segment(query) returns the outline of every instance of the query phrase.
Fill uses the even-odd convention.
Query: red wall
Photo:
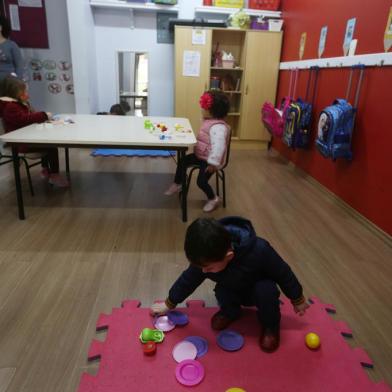
[[[308,150],[291,151],[279,140],[273,140],[273,147],[386,232],[392,234],[392,67],[366,68],[353,141],[354,159],[350,162],[339,160],[334,162],[321,156],[312,143]],[[384,52],[383,37],[392,0],[331,0],[327,1],[315,0],[283,0],[282,10],[285,21],[285,26],[282,61],[299,61],[299,43],[302,32],[307,32],[306,48],[303,59],[317,58],[319,38],[321,27],[328,24],[328,33],[326,46],[323,57],[337,57],[343,55],[343,42],[347,20],[353,17],[357,18],[354,36],[358,41],[356,54],[377,53]],[[338,97],[344,98],[348,79],[349,70],[345,69],[321,69],[315,103],[315,115],[313,127],[313,141],[316,133],[316,125],[320,111]],[[279,84],[278,101],[288,93],[289,71],[281,71]],[[296,96],[304,96],[308,71],[300,71]]]

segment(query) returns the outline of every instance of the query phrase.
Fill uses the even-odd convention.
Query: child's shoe
[[[275,328],[264,328],[262,325],[261,330],[261,332],[259,340],[259,343],[261,350],[267,353],[271,353],[275,351],[279,348],[280,340],[280,332],[279,327]]]
[[[50,172],[49,172],[48,168],[43,167],[40,174],[42,179],[48,180],[50,176]]]
[[[211,319],[211,328],[218,331],[226,329],[234,320],[226,316],[220,311],[219,311],[213,315]]]
[[[170,196],[181,191],[182,187],[180,184],[173,183],[164,193],[164,195]]]
[[[57,174],[51,174],[48,181],[49,184],[54,186],[62,188],[66,188],[70,186],[70,185],[69,181],[65,178],[56,173]]]
[[[220,203],[220,199],[217,195],[214,199],[208,200],[206,204],[204,205],[203,210],[205,212],[211,212],[217,208],[219,208],[218,207]]]

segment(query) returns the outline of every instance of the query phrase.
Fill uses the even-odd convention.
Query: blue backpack
[[[284,142],[290,147],[294,149],[297,148],[303,148],[308,146],[310,138],[310,128],[312,117],[312,112],[313,108],[311,103],[305,102],[299,98],[295,102],[291,103],[288,109],[285,126],[283,138]]]
[[[344,99],[338,99],[333,102],[333,104],[322,111],[319,118],[318,129],[318,135],[316,141],[316,146],[323,156],[334,160],[338,158],[345,158],[351,160],[352,158],[351,142],[356,110]]]

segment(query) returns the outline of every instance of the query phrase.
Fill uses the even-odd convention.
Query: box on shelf
[[[252,18],[250,27],[251,29],[262,30],[267,30],[269,29],[269,25],[268,20],[259,17],[256,17]]]
[[[269,31],[281,31],[283,23],[283,20],[281,19],[269,19],[268,21],[269,27]]]
[[[222,59],[222,67],[225,68],[234,68],[234,60],[226,60]]]
[[[215,0],[214,3],[214,5],[218,7],[235,8],[242,8],[244,5],[244,1],[242,0]]]
[[[249,8],[254,9],[269,10],[273,10],[275,11],[279,9],[280,5],[280,0],[249,0]]]
[[[172,5],[176,5],[177,4],[177,0],[153,0],[153,3],[158,4]]]

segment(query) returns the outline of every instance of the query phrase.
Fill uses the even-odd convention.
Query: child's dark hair
[[[218,90],[211,90],[207,92],[213,97],[212,105],[209,109],[209,111],[213,118],[219,119],[223,119],[228,114],[230,106],[230,103],[228,98],[225,94]]]
[[[115,104],[111,106],[110,110],[110,114],[115,115],[124,115],[126,114],[123,108],[120,104]]]
[[[200,218],[193,221],[186,231],[184,248],[187,259],[194,265],[201,267],[212,262],[222,260],[225,256],[231,245],[231,237],[229,232],[225,229],[223,225],[216,220],[211,218]]]
[[[0,14],[0,18],[1,34],[2,34],[4,38],[8,39],[10,35],[11,31],[11,27],[10,23],[8,19],[1,15]]]
[[[24,81],[15,77],[10,76],[6,76],[3,80],[0,81],[0,96],[13,98],[19,101],[20,99],[21,93],[26,89],[26,85]]]

